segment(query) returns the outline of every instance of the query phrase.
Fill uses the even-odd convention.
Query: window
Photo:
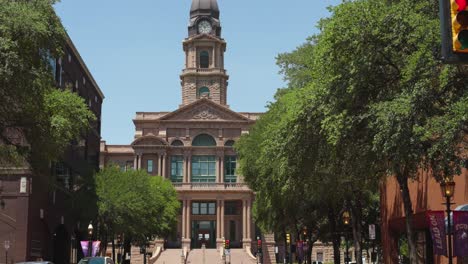
[[[210,95],[210,91],[208,87],[201,87],[197,92],[197,96],[198,100],[200,98],[209,98]]]
[[[224,181],[227,183],[235,183],[237,182],[236,169],[236,157],[234,156],[225,156],[225,177]]]
[[[212,136],[205,134],[201,134],[196,137],[195,138],[192,143],[192,146],[200,147],[201,146],[207,147],[208,146],[216,146],[216,142],[214,138]]]
[[[216,160],[215,156],[193,156],[192,159],[192,177],[191,181],[194,182],[213,182],[213,184],[216,180]]]
[[[183,182],[183,156],[171,156],[171,173],[170,178],[172,182],[179,183]]]
[[[178,140],[174,140],[171,144],[172,146],[177,147],[183,147],[184,145],[182,141]]]
[[[209,68],[209,53],[207,51],[204,51],[200,52],[200,68]]]
[[[153,171],[153,160],[148,160],[147,163],[147,171],[148,173],[152,173]]]
[[[237,201],[226,201],[225,204],[225,215],[237,215],[239,214],[238,209],[239,208],[238,203]]]
[[[56,180],[58,184],[66,189],[70,189],[71,185],[70,183],[71,179],[71,176],[70,169],[67,165],[62,162],[58,162],[55,166]]]
[[[192,205],[192,214],[195,215],[215,215],[216,213],[216,203],[212,202],[193,202]]]
[[[226,140],[225,146],[228,147],[233,147],[235,143],[235,141],[233,140],[228,140],[227,142]]]
[[[317,261],[321,262],[325,261],[323,259],[323,252],[317,252]]]

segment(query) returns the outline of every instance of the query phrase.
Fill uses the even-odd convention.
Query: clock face
[[[201,21],[198,25],[198,29],[199,33],[204,34],[206,34],[211,33],[212,29],[210,22],[209,22],[205,20]]]

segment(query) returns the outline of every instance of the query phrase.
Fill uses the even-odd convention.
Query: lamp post
[[[88,246],[88,257],[92,257],[92,242],[93,226],[91,221],[90,224],[88,226],[88,239],[89,237]]]
[[[9,263],[8,262],[8,251],[10,247],[10,242],[11,241],[8,240],[4,241],[5,255],[5,264]]]
[[[342,217],[343,223],[345,228],[344,232],[345,242],[346,251],[345,262],[347,264],[349,264],[349,248],[348,243],[347,230],[345,230],[349,227],[351,216],[350,218],[350,213],[347,209],[343,212]]]
[[[446,200],[445,202],[447,214],[447,219],[448,227],[447,225],[448,241],[448,252],[449,264],[453,263],[452,257],[453,259],[452,252],[452,230],[451,217],[450,219],[451,213],[451,198],[453,197],[455,190],[455,183],[453,180],[447,179],[446,180],[440,183],[442,194],[445,198]]]

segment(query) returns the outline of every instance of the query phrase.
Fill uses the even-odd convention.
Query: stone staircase
[[[244,249],[231,249],[231,255],[229,260],[229,256],[226,256],[226,263],[230,263],[227,261],[231,260],[230,264],[255,264],[256,262],[256,260],[249,256]]]
[[[217,249],[192,249],[188,255],[187,264],[225,264],[223,263],[222,263],[221,256]]]
[[[155,263],[156,264],[180,264],[181,262],[181,253],[182,255],[181,249],[167,249],[163,251],[157,259]]]

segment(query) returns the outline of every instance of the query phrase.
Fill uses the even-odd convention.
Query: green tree
[[[26,161],[35,169],[48,165],[51,160],[57,160],[73,139],[77,139],[95,118],[91,111],[89,111],[83,99],[67,90],[58,90],[54,81],[50,62],[52,58],[59,58],[63,53],[63,47],[65,43],[65,32],[51,5],[56,1],[45,0],[19,1],[0,0],[0,97],[3,101],[0,105],[0,164],[17,165],[22,162]]]
[[[139,170],[122,171],[116,166],[104,168],[95,176],[98,211],[98,218],[103,226],[107,230],[112,234],[116,233],[125,234],[125,238],[130,238],[135,242],[141,242],[145,240],[146,236],[156,236],[163,237],[173,230],[176,224],[180,203],[177,199],[177,194],[171,182],[161,177],[156,177],[148,175],[145,171]]]
[[[324,126],[329,141],[333,144],[338,144],[344,139],[360,140],[365,147],[371,145],[372,149],[364,149],[375,153],[375,160],[385,168],[386,174],[396,177],[402,191],[406,220],[406,227],[411,263],[416,263],[416,252],[412,222],[412,206],[407,182],[415,177],[420,169],[430,168],[436,178],[451,177],[459,172],[461,153],[466,150],[459,147],[464,134],[463,127],[467,122],[468,106],[466,81],[467,73],[464,68],[444,65],[438,60],[439,53],[433,51],[440,50],[439,23],[433,1],[399,1],[389,2],[373,0],[358,1],[346,2],[332,9],[332,17],[322,22],[320,26],[322,30],[317,39],[315,58],[317,62],[313,71],[315,79],[324,92],[321,100],[325,109],[326,116]]]

